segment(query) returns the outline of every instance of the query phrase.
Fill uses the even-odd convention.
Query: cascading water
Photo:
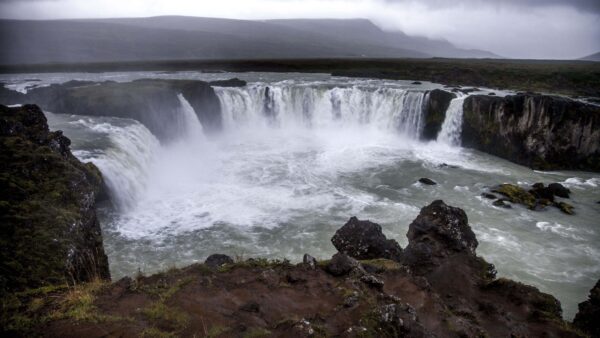
[[[217,92],[223,108],[223,118],[226,128],[233,129],[243,126],[277,126],[282,128],[299,127],[312,128],[365,127],[395,131],[414,139],[419,138],[422,127],[422,115],[425,93],[395,88],[365,88],[356,86],[346,87],[309,86],[279,84],[275,85],[250,85],[245,88],[218,88]]]
[[[437,139],[438,142],[453,146],[460,146],[463,120],[463,107],[464,101],[466,97],[459,97],[452,100],[447,110],[445,119],[442,125],[442,127]]]

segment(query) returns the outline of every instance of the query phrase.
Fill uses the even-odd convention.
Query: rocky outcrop
[[[576,327],[589,334],[592,338],[596,338],[600,337],[600,279],[590,291],[589,299],[579,304],[579,310],[574,319],[573,323]]]
[[[422,209],[420,214],[410,225],[408,235],[409,241],[402,263],[386,259],[356,260],[343,253],[336,253],[331,260],[315,263],[308,254],[303,262],[295,265],[286,260],[248,259],[244,261],[229,262],[215,269],[205,264],[196,264],[183,269],[174,269],[148,277],[126,278],[111,285],[85,287],[77,292],[53,293],[42,307],[3,307],[8,316],[0,319],[0,331],[14,328],[32,315],[40,319],[23,336],[36,336],[43,330],[43,336],[78,337],[102,337],[108,332],[115,336],[192,336],[199,332],[205,336],[343,337],[582,337],[562,319],[560,303],[553,297],[527,285],[505,279],[495,279],[494,267],[476,255],[477,242],[464,212],[441,201],[436,201]],[[18,294],[20,304],[32,303],[26,294]],[[88,307],[79,306],[77,295],[85,295]],[[213,260],[222,261],[220,255]]]
[[[195,110],[199,120],[207,132],[218,130],[222,127],[221,107],[220,102],[213,89],[208,83],[202,81],[188,80],[173,80],[143,79],[124,83],[109,81],[99,83],[83,81],[73,81],[29,90],[26,95],[19,96],[9,95],[0,95],[0,103],[11,104],[29,102],[37,104],[44,110],[56,113],[95,116],[110,116],[135,119],[142,123],[156,136],[162,140],[168,140],[178,136],[180,125],[182,105],[177,95],[181,94]]]
[[[462,209],[457,208],[446,205],[443,201],[437,200],[428,206],[423,208],[418,216],[410,225],[407,235],[409,243],[404,252],[403,258],[403,262],[414,269],[420,271],[428,271],[431,267],[439,265],[440,261],[445,259],[449,256],[459,253],[463,253],[474,256],[478,242],[473,232],[468,224],[468,217]]]
[[[36,105],[27,105],[16,108],[0,107],[0,247],[0,298],[9,292],[48,285],[88,281],[97,278],[110,279],[107,257],[104,252],[101,231],[96,216],[95,201],[102,184],[102,178],[98,169],[91,163],[82,163],[72,155],[69,148],[71,142],[60,131],[50,132],[44,114]]]
[[[394,260],[399,260],[402,253],[402,249],[398,243],[392,239],[387,239],[383,233],[380,225],[369,221],[359,221],[356,217],[352,217],[343,227],[337,230],[331,241],[338,251],[356,259],[373,259],[382,258]]]
[[[209,82],[209,85],[219,87],[243,87],[247,85],[247,82],[239,79],[237,78],[231,78],[233,79],[223,80],[218,80]]]
[[[540,211],[545,209],[549,206],[554,206],[563,212],[570,215],[574,215],[574,207],[563,201],[556,200],[554,197],[569,198],[571,191],[560,183],[550,183],[547,187],[542,183],[534,183],[529,190],[517,185],[511,184],[501,184],[491,188],[491,191],[504,197],[497,200],[498,197],[489,193],[482,193],[485,197],[492,200],[497,199],[492,205],[500,207],[510,208],[510,204],[506,204],[507,202],[520,204],[532,210]]]
[[[435,140],[439,132],[445,119],[446,112],[452,99],[456,98],[456,94],[440,89],[435,89],[427,93],[427,100],[425,103],[423,128],[421,136],[422,140]]]
[[[462,131],[462,145],[489,153],[535,169],[569,169],[595,171],[600,171],[600,107],[561,97],[536,94],[519,94],[502,98],[483,95],[474,95],[467,98],[464,104],[464,121]]]

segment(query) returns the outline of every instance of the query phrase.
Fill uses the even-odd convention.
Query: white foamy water
[[[80,158],[94,162],[101,168],[118,208],[107,205],[99,209],[113,277],[133,274],[139,269],[151,273],[174,265],[182,266],[202,260],[213,253],[299,260],[305,252],[324,259],[335,253],[329,239],[352,215],[382,224],[385,234],[405,246],[408,226],[422,207],[438,198],[465,210],[480,243],[478,253],[496,265],[500,275],[534,285],[560,298],[567,317],[574,316],[577,303],[583,300],[600,275],[600,230],[597,226],[600,177],[596,174],[579,172],[537,172],[491,156],[459,147],[462,109],[459,99],[452,101],[438,141],[425,143],[418,140],[423,122],[422,108],[426,98],[426,88],[388,81],[337,79],[321,75],[273,74],[245,74],[250,83],[246,88],[216,88],[223,110],[224,131],[207,137],[192,108],[183,96],[179,97],[180,107],[170,121],[177,126],[178,136],[162,145],[140,124],[131,120],[60,115],[49,115],[51,128],[64,130]],[[479,195],[488,187],[503,182],[563,182],[573,190],[571,203],[576,206],[576,216],[568,216],[553,208],[536,213],[519,206],[508,209],[497,208]],[[415,182],[422,177],[432,178],[438,185],[429,187]],[[116,80],[132,78],[131,74],[113,74]],[[60,74],[51,79],[67,79],[70,75]]]
[[[460,146],[461,142],[461,138],[463,118],[463,107],[464,101],[466,97],[462,96],[454,99],[451,102],[446,113],[446,117],[442,125],[442,127],[437,138],[438,142],[439,142],[453,146]]]

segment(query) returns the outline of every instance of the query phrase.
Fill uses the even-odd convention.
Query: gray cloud
[[[386,2],[393,3],[418,3],[427,5],[431,7],[443,8],[463,6],[486,6],[498,8],[513,7],[533,7],[537,8],[558,6],[563,7],[569,7],[584,11],[590,11],[600,13],[600,0],[456,0],[452,1],[442,0],[385,0]]]

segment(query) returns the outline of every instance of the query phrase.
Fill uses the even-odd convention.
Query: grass
[[[153,327],[157,326],[168,329],[171,332],[176,333],[182,331],[188,326],[190,319],[186,313],[174,307],[168,305],[166,302],[186,285],[193,281],[193,277],[189,277],[177,281],[175,284],[169,287],[165,284],[160,282],[152,285],[145,285],[138,287],[139,290],[149,294],[157,296],[158,300],[154,302],[149,306],[141,310],[142,315],[153,325]]]
[[[290,261],[286,259],[282,260],[277,259],[275,260],[271,260],[264,258],[258,258],[256,259],[249,259],[242,261],[237,261],[231,264],[226,264],[218,268],[217,271],[222,273],[231,271],[237,268],[259,268],[264,269],[280,267],[286,268],[291,267]]]

